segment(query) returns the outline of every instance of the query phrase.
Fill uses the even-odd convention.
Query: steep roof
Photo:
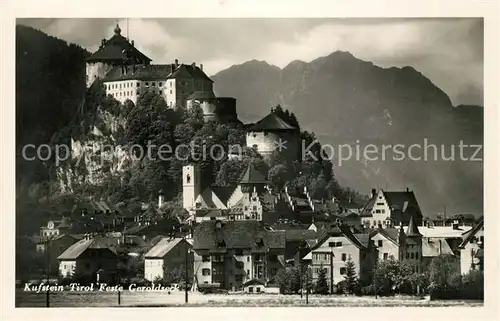
[[[132,59],[136,61],[143,61],[148,62],[152,60],[149,58],[132,45],[127,39],[121,35],[121,30],[117,24],[114,35],[108,40],[94,53],[89,57],[86,60],[90,62],[97,61],[110,61],[124,60],[128,58]]]
[[[226,205],[228,201],[234,192],[236,187],[237,186],[211,186],[211,189],[219,199],[220,201]]]
[[[146,258],[162,258],[180,243],[185,240],[182,238],[178,238],[172,239],[168,237],[164,237],[166,238],[163,238],[150,249],[144,256]]]
[[[253,125],[249,128],[253,131],[270,131],[291,130],[297,130],[297,128],[291,125],[284,120],[273,112],[272,112]]]
[[[395,215],[399,215],[406,212],[411,209],[417,212],[417,214],[422,215],[420,207],[413,191],[383,191],[384,198],[386,199],[388,205],[391,209],[391,218],[394,218]],[[371,212],[378,196],[378,194],[374,194],[367,202],[361,211],[360,217],[371,217],[372,213]]]
[[[105,240],[98,238],[85,239],[85,238],[72,245],[61,254],[58,258],[60,260],[73,260],[78,258],[84,252],[89,249],[107,249],[116,254],[116,250],[105,242]]]
[[[200,67],[193,64],[190,65],[186,64],[179,64],[172,73],[173,74],[170,74],[168,78],[173,79],[181,79],[185,78],[190,79],[190,78],[204,80],[211,82],[213,82],[213,80],[205,74],[205,73]]]
[[[263,251],[268,248],[285,248],[285,231],[268,231],[258,221],[203,221],[195,229],[193,234],[194,244],[194,248],[198,250],[203,250],[222,251],[226,249],[249,248],[255,251]],[[226,245],[222,247],[219,246],[222,242]]]
[[[376,235],[374,234],[379,233],[397,245],[399,244],[399,233],[400,233],[399,229],[395,228],[384,228],[386,229],[380,228],[376,228],[378,229],[375,229],[373,234],[371,235]]]
[[[420,233],[418,228],[415,222],[414,221],[414,217],[412,216],[411,215],[408,227],[406,232],[406,236],[410,237],[414,237],[421,236],[423,235]]]
[[[318,248],[327,241],[330,237],[339,236],[343,236],[347,238],[352,244],[361,249],[366,249],[369,245],[370,239],[370,235],[367,233],[354,234],[346,228],[335,226],[328,230],[324,235],[311,249],[312,251]]]
[[[290,241],[296,241],[307,240],[316,239],[317,235],[316,231],[312,230],[302,229],[292,229],[290,230],[286,230],[285,233],[285,237],[287,242]]]
[[[476,235],[478,231],[482,229],[484,226],[484,218],[481,218],[481,219],[472,229],[467,232],[463,234],[463,239],[460,245],[459,244],[459,248],[463,248],[470,240],[472,237]]]
[[[249,164],[245,172],[242,176],[240,180],[240,184],[267,184],[267,180],[262,173],[257,170],[253,164]]]
[[[119,81],[130,80],[139,80],[143,81],[150,80],[166,80],[172,72],[174,68],[171,64],[156,64],[152,65],[125,66],[123,68],[120,66],[113,67],[106,75],[103,80],[105,82]]]
[[[448,254],[452,255],[454,254],[446,239],[442,238],[423,238],[422,241],[422,256],[425,257],[434,257],[438,256],[442,254]]]

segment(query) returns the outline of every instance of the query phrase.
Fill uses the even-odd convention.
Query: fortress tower
[[[88,89],[98,78],[102,80],[111,69],[117,66],[124,67],[134,65],[148,65],[152,60],[146,56],[134,47],[134,42],[129,42],[128,39],[121,35],[121,30],[118,24],[117,24],[114,30],[114,35],[109,40],[103,39],[98,50],[86,59],[86,85]]]

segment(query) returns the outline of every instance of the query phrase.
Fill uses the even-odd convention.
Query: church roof
[[[269,131],[290,130],[297,130],[297,128],[291,125],[277,115],[273,112],[272,112],[266,116],[256,123],[249,128],[253,131]]]
[[[149,62],[152,60],[142,53],[129,42],[127,38],[123,37],[121,34],[121,30],[117,24],[115,29],[115,33],[109,40],[105,41],[101,47],[94,53],[89,57],[86,60],[90,62],[95,61],[110,61],[123,60],[128,58],[140,62]]]
[[[240,184],[266,184],[267,180],[262,173],[261,173],[251,164],[249,164],[247,168],[240,181]]]

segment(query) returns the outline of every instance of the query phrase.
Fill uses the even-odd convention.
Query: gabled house
[[[151,248],[144,256],[144,276],[146,280],[155,281],[160,279],[166,282],[172,282],[185,274],[186,265],[187,263],[188,279],[190,283],[192,279],[193,269],[193,261],[192,244],[184,238],[178,238],[164,237]]]
[[[350,259],[355,263],[356,272],[361,280],[368,279],[376,261],[377,254],[372,242],[368,233],[352,233],[350,228],[341,225],[333,227],[327,231],[325,236],[321,239],[313,246],[308,254],[303,259],[309,261],[312,269],[312,276],[313,282],[317,281],[321,269],[326,270],[326,274],[327,280],[330,286],[344,280],[347,271],[346,266],[346,262]]]
[[[216,221],[202,221],[195,229],[193,234],[194,264],[194,273],[198,284],[215,284],[224,289],[243,289],[243,283],[253,279],[258,279],[267,284],[272,283],[278,271],[283,265],[283,259],[285,252],[285,232],[268,230],[259,222],[250,220],[246,221]]]
[[[92,275],[94,277],[99,271],[100,279],[109,279],[115,276],[117,270],[118,256],[116,250],[108,241],[105,237],[94,237],[90,235],[86,235],[83,239],[72,245],[61,254],[58,258],[60,275],[65,278],[74,276],[76,274],[84,273]]]
[[[471,270],[484,270],[484,219],[481,219],[472,229],[468,231],[463,234],[463,240],[459,246],[460,252],[460,256],[461,274],[467,274]]]
[[[367,227],[372,228],[382,227],[383,228],[398,226],[402,224],[407,227],[412,216],[418,226],[422,225],[423,217],[420,207],[413,191],[406,189],[406,191],[385,191],[372,189],[372,195],[363,208],[360,215],[362,224]]]

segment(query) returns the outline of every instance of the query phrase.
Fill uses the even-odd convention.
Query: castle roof
[[[129,80],[155,80],[178,79],[201,79],[213,82],[199,67],[191,65],[182,64],[177,66],[174,64],[156,64],[152,65],[148,64],[143,64],[139,65],[115,66],[107,73],[103,80],[105,82]]]
[[[247,168],[240,181],[240,184],[265,184],[268,182],[267,181],[263,174],[258,171],[252,164],[249,164]]]
[[[103,61],[123,61],[129,59],[138,62],[149,62],[152,60],[142,53],[129,42],[127,38],[123,37],[121,34],[121,30],[117,24],[115,30],[115,34],[108,40],[103,42],[102,46],[94,53],[89,57],[86,60],[90,62]]]
[[[292,130],[297,130],[297,128],[291,125],[284,120],[273,112],[272,112],[253,125],[250,126],[250,130],[255,131],[271,131]]]

